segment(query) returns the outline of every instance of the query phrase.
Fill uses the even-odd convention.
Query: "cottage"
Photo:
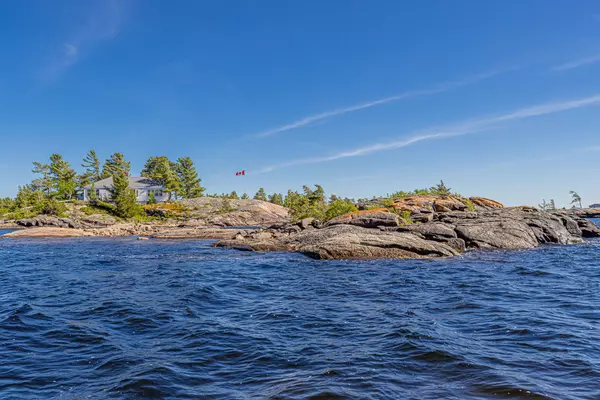
[[[157,202],[165,202],[169,200],[169,194],[164,187],[149,178],[141,177],[135,177],[129,176],[129,188],[135,190],[137,200],[139,203],[146,204],[150,198],[150,193],[154,193],[154,196]],[[110,191],[113,185],[113,178],[111,177],[99,181],[94,184],[96,192],[96,197],[100,200],[109,201],[111,196]],[[82,198],[82,200],[89,201],[90,199],[90,191],[93,189],[91,184],[84,187]]]

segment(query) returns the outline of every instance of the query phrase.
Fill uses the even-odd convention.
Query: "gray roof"
[[[157,182],[145,177],[137,177],[129,176],[129,188],[134,189],[164,189],[164,187]],[[112,188],[113,182],[113,177],[109,177],[101,180],[94,183],[95,189],[108,189]],[[92,186],[91,184],[84,187],[86,189],[90,190]]]

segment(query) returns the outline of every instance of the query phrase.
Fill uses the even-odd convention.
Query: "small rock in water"
[[[150,239],[147,237],[138,237],[138,240],[146,241]]]

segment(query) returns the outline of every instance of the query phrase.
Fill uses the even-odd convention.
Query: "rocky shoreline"
[[[588,220],[567,212],[556,212],[550,213],[527,207],[514,207],[479,212],[457,211],[436,213],[430,222],[406,225],[395,219],[396,215],[385,211],[357,212],[323,225],[307,224],[276,226],[264,230],[238,233],[234,238],[217,242],[215,246],[248,251],[295,251],[317,259],[372,258],[426,258],[455,256],[464,251],[483,249],[527,249],[546,244],[559,244],[563,245],[582,243],[584,238],[600,237],[600,228]]]
[[[223,213],[196,214],[181,220],[163,220],[143,223],[119,222],[108,216],[97,215],[66,218],[43,216],[20,220],[6,228],[22,228],[3,237],[7,238],[98,237],[135,236],[159,239],[217,239],[216,247],[259,252],[277,251],[298,252],[317,259],[374,258],[427,258],[456,256],[465,251],[481,249],[527,249],[546,244],[575,244],[583,242],[583,238],[600,237],[600,228],[586,218],[590,214],[585,210],[568,210],[548,212],[529,207],[504,208],[500,203],[481,198],[464,199],[419,197],[403,199],[393,204],[392,212],[385,208],[378,208],[349,213],[324,223],[310,218],[290,224],[287,209],[254,200],[238,203],[236,209]],[[204,210],[211,205],[210,200],[202,200],[200,208]],[[408,211],[413,219],[405,220],[399,216]],[[247,228],[251,223],[269,227],[263,228]]]

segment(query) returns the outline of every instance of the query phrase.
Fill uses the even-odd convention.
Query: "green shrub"
[[[399,214],[399,215],[403,220],[405,224],[413,224],[413,221],[411,217],[411,212],[408,210],[402,210]]]
[[[325,220],[330,220],[338,216],[343,215],[350,212],[354,212],[358,210],[356,206],[351,202],[339,199],[329,204],[326,211],[325,216]]]
[[[218,210],[218,213],[228,213],[236,210],[235,209],[234,207],[233,207],[229,198],[223,198],[221,201],[221,203]]]
[[[451,195],[458,197],[463,197],[458,194],[452,194],[450,189],[446,187],[443,181],[440,181],[440,183],[432,187],[423,189],[416,189],[410,192],[400,191],[387,195],[390,199],[399,200],[407,197],[418,196],[428,196],[447,197]]]
[[[464,199],[463,201],[469,211],[474,212],[476,211],[476,209],[473,203],[470,199]]]
[[[35,216],[39,215],[39,211],[32,209],[20,209],[13,212],[4,215],[5,218],[11,220],[16,220],[35,217]]]
[[[312,189],[307,186],[303,186],[303,193],[299,193],[295,191],[288,190],[288,192],[284,202],[284,206],[290,209],[292,218],[298,220],[311,217],[317,219],[324,220],[327,207],[327,200],[323,188],[319,185],[315,185],[316,189]]]
[[[139,223],[147,222],[153,218],[144,213],[140,213],[133,216],[133,218],[132,218],[134,222]]]
[[[390,198],[385,198],[380,201],[380,205],[377,207],[384,207],[388,208],[393,206],[394,202],[394,199]]]
[[[102,213],[106,213],[104,211],[102,212],[98,212],[100,211],[95,208],[90,206],[85,206],[81,208],[78,210],[88,216],[90,215]]]
[[[149,205],[155,204],[157,203],[154,191],[152,189],[149,194],[148,200],[147,204],[151,204]]]
[[[102,201],[98,200],[95,202],[90,204],[89,206],[97,210],[102,211],[109,214],[115,214],[116,210],[116,206],[112,204]]]
[[[55,199],[47,198],[35,207],[40,214],[56,216],[61,217],[65,217],[66,215],[67,208],[65,204],[61,202],[59,202]]]

